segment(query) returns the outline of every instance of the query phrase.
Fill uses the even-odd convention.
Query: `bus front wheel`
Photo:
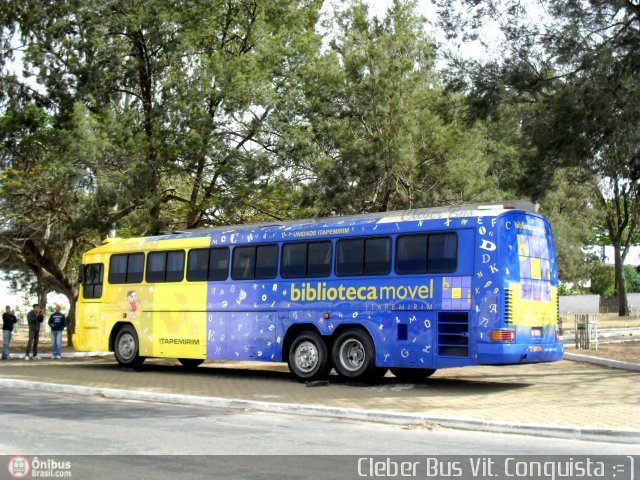
[[[337,373],[342,377],[351,380],[370,382],[378,380],[385,376],[387,369],[375,366],[375,350],[374,345],[368,334],[361,330],[357,329],[350,329],[341,333],[336,339],[333,345],[332,354],[332,360]]]
[[[145,359],[139,355],[139,342],[137,334],[134,327],[131,325],[124,325],[118,332],[115,340],[114,351],[117,361],[122,367],[133,368],[137,368],[141,366]]]
[[[314,332],[310,331],[306,331],[300,333],[293,341],[289,350],[288,359],[288,365],[290,370],[297,379],[301,381],[313,381],[327,376],[331,368],[326,345],[322,338]]]

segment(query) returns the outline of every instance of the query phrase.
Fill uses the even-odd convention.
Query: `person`
[[[48,324],[51,328],[52,348],[52,359],[60,359],[62,351],[62,333],[67,325],[66,317],[61,311],[60,305],[56,305],[54,313],[49,317]]]
[[[8,360],[10,356],[9,350],[12,333],[15,323],[17,323],[17,319],[13,311],[10,306],[6,306],[5,311],[2,316],[3,322],[3,341],[2,360]]]
[[[27,314],[27,318],[29,330],[29,336],[24,360],[30,360],[29,353],[33,346],[33,359],[39,360],[40,358],[37,353],[39,338],[39,333],[44,317],[43,313],[42,313],[38,304],[33,304],[33,309]]]

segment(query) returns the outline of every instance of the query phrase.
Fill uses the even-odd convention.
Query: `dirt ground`
[[[566,349],[569,352],[604,358],[621,361],[640,364],[640,341],[636,342],[628,342],[617,344],[600,344],[597,350],[593,349],[587,350]]]

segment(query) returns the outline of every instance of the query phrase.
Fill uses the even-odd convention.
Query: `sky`
[[[5,306],[9,305],[15,310],[18,315],[26,315],[27,311],[31,309],[31,305],[37,302],[37,297],[34,295],[28,295],[25,297],[24,293],[10,291],[8,283],[4,280],[0,279],[0,307],[4,313]],[[65,313],[68,311],[69,303],[66,297],[63,295],[55,293],[48,294],[47,305],[48,307],[52,307],[56,304],[60,304]]]

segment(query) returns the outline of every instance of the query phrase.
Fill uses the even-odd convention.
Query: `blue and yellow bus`
[[[184,366],[195,367],[206,360],[249,360],[288,363],[291,372],[303,382],[326,377],[333,367],[339,376],[360,381],[375,380],[390,370],[399,378],[415,380],[427,377],[438,369],[474,365],[515,364],[561,360],[564,349],[558,338],[558,278],[553,236],[547,219],[516,203],[512,204],[411,210],[325,219],[300,220],[274,225],[244,225],[180,232],[147,238],[111,239],[84,254],[74,345],[80,351],[113,351],[120,365],[138,368],[147,357],[177,358]]]

